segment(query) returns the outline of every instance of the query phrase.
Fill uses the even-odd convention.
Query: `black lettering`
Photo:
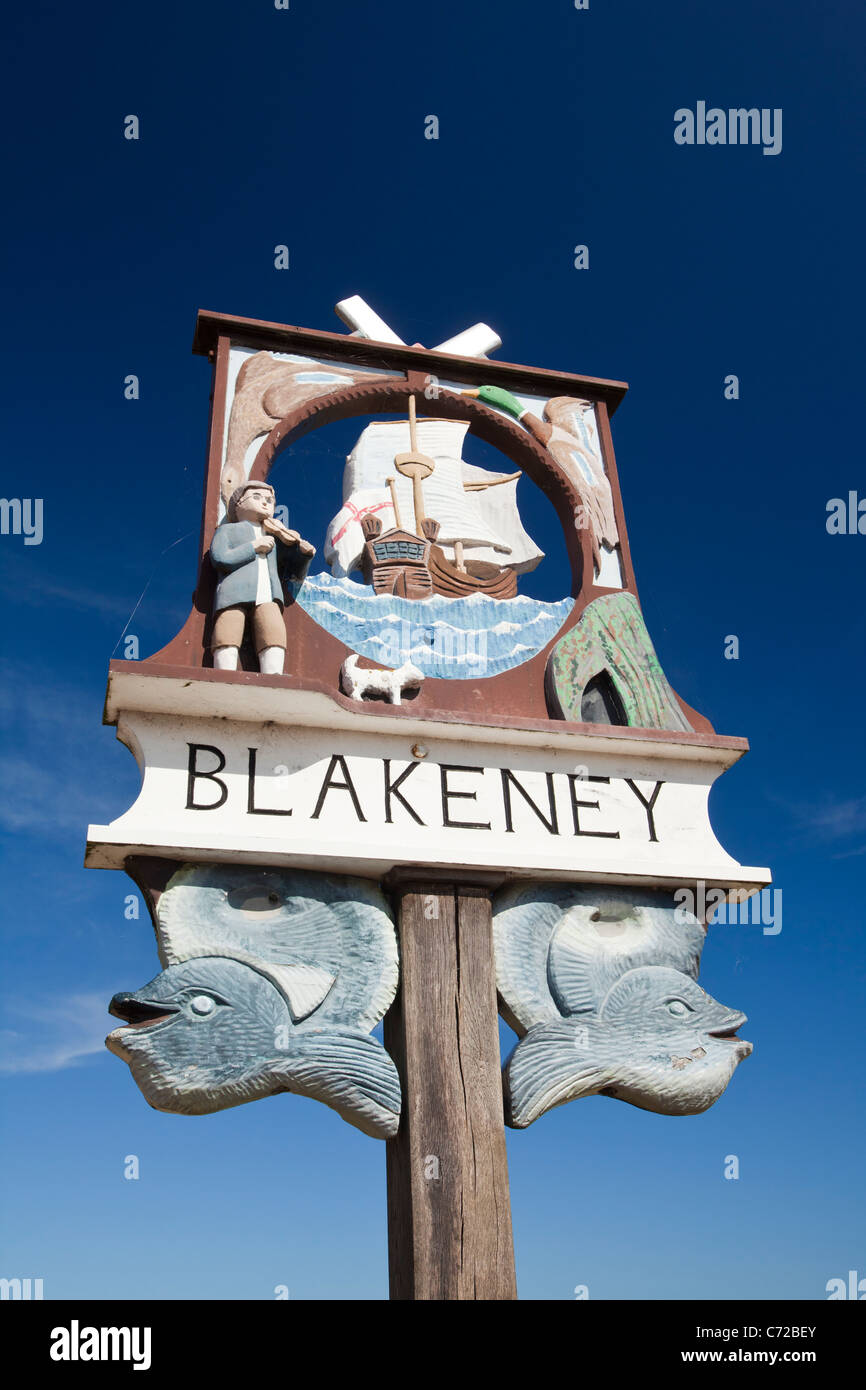
[[[603,838],[620,838],[620,831],[586,830],[581,827],[579,821],[579,810],[582,808],[599,810],[599,801],[578,800],[576,784],[579,781],[587,781],[605,783],[609,784],[611,778],[600,776],[590,776],[586,778],[578,778],[577,774],[568,774],[574,827],[574,835],[579,836],[589,836]]]
[[[449,798],[457,798],[476,799],[477,792],[459,791],[451,790],[448,786],[447,778],[450,772],[461,772],[483,776],[485,769],[481,768],[458,765],[440,765],[443,823],[444,827],[456,828],[491,829],[490,823],[460,822],[451,819],[448,804]]]
[[[332,789],[338,789],[347,790],[351,797],[354,808],[359,821],[366,822],[355,788],[349,773],[345,758],[341,755],[332,755],[319,795],[316,806],[311,818],[316,820],[321,813],[327,793]],[[333,780],[333,775],[338,765],[343,774],[345,780],[341,782]]]
[[[514,829],[512,813],[511,784],[517,789],[542,823],[551,834],[559,834],[553,779],[553,774],[549,772],[545,774],[547,782],[550,821],[544,814],[512,772],[504,767],[501,772],[506,828],[506,832],[513,833]]]
[[[399,790],[400,786],[417,767],[419,763],[413,762],[408,765],[395,781],[391,781],[390,771],[391,759],[383,759],[385,783],[385,823],[392,824],[391,805],[391,797],[395,797],[418,824],[424,826],[425,824],[412,806],[408,803]]]
[[[656,833],[653,810],[664,781],[656,782],[655,788],[648,802],[631,779],[625,778],[626,782],[644,807],[646,811],[649,831],[649,841],[658,843],[658,837]]]
[[[216,775],[225,768],[225,756],[216,746],[189,743],[188,775],[186,809],[203,810],[219,809],[226,801],[228,796],[228,789],[225,783]],[[216,783],[220,789],[219,799],[210,804],[199,804],[194,800],[196,780],[210,780]],[[218,761],[216,767],[210,771],[199,771],[196,760],[200,751],[214,754]]]
[[[277,815],[292,816],[292,809],[285,810],[266,808],[258,808],[255,804],[255,787],[257,750],[250,747],[249,752],[248,785],[248,799],[247,810],[249,814],[268,815]]]

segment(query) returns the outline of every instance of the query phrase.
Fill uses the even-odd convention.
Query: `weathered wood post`
[[[388,1215],[390,1287],[392,1299],[437,1300],[504,1300],[517,1298],[503,1114],[490,888],[479,882],[432,880],[421,871],[403,870],[393,885],[401,960],[401,983],[398,996],[385,1021],[385,1045],[400,1071],[405,1100],[401,1131],[387,1145]]]

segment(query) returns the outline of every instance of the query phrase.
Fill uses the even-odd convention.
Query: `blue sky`
[[[2,823],[5,834],[3,973],[3,1276],[43,1277],[46,1297],[270,1298],[281,1283],[297,1298],[386,1297],[385,1151],[314,1102],[283,1096],[198,1120],[153,1113],[104,1043],[109,996],[148,981],[158,968],[149,922],[125,920],[126,876],[82,870],[85,829],[125,810],[139,786],[134,761],[100,722],[107,663],[130,616],[144,656],[164,645],[184,621],[194,580],[211,371],[189,351],[197,308],[335,330],[334,302],[361,293],[406,341],[439,342],[481,318],[501,333],[501,358],[629,381],[613,432],[642,607],[669,680],[722,733],[748,736],[752,751],[712,791],[717,836],[742,863],[770,865],[783,896],[782,932],[727,925],[710,930],[701,981],[717,999],[746,1011],[755,1052],[706,1116],[671,1120],[597,1097],[558,1110],[508,1140],[519,1291],[524,1298],[567,1299],[584,1283],[593,1298],[823,1297],[827,1279],[866,1269],[862,1192],[864,935],[861,885],[866,844],[862,707],[866,536],[827,534],[827,501],[866,489],[861,440],[862,330],[861,231],[851,190],[862,182],[862,12],[851,3],[644,3],[438,4],[434,8],[328,0],[170,6],[157,0],[144,8],[107,5],[32,4],[6,18],[11,57],[2,92],[10,211],[4,220],[4,495],[44,499],[42,545],[3,535]],[[674,110],[698,103],[783,109],[783,148],[678,146]],[[300,450],[304,527],[324,527],[338,493],[341,439]],[[553,535],[544,598],[567,592]],[[141,377],[140,401],[123,400],[126,374]],[[141,140],[123,140],[123,118],[140,116]],[[291,269],[274,270],[275,244],[290,246]],[[139,1155],[140,1180],[123,1180],[125,1155]],[[575,244],[589,245],[589,270],[573,269]],[[723,398],[726,374],[739,375],[740,400]],[[426,115],[439,115],[440,140],[423,139]],[[727,1154],[740,1157],[739,1181],[722,1177]],[[723,658],[728,634],[740,639],[739,660]]]

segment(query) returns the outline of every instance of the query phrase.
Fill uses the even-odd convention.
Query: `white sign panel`
[[[516,743],[468,725],[426,724],[421,734],[363,717],[328,728],[132,711],[119,716],[118,736],[134,750],[144,777],[135,805],[108,826],[90,827],[89,865],[120,868],[128,854],[285,864],[379,877],[398,865],[500,872],[515,877],[677,884],[699,880],[721,885],[758,886],[770,880],[766,870],[741,867],[718,843],[709,824],[709,786],[728,762],[698,746],[684,752],[649,743],[583,738],[570,749],[563,738]]]

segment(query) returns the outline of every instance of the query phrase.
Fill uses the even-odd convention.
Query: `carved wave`
[[[419,602],[374,593],[372,587],[324,572],[310,576],[294,590],[297,603],[319,624],[360,655],[394,668],[409,660],[429,678],[476,679],[496,675],[520,665],[541,650],[560,629],[574,606],[571,597],[548,603],[521,595],[505,600],[479,594],[453,599],[437,596]]]

